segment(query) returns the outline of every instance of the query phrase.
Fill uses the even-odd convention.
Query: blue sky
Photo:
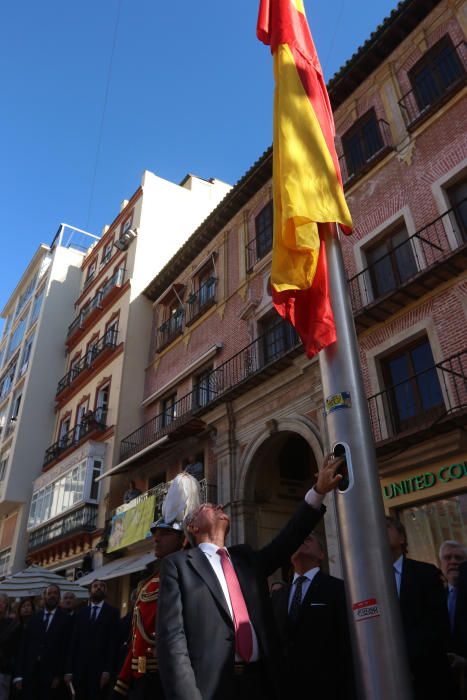
[[[118,212],[120,202],[136,191],[145,168],[178,183],[187,172],[235,183],[272,141],[272,64],[268,48],[258,42],[255,35],[257,0],[180,0],[168,3],[162,0],[25,0],[5,4],[2,13],[0,63],[3,67],[0,119],[0,201],[3,213],[0,300],[1,309],[40,242],[50,243],[60,221],[100,234],[103,225],[110,223]],[[305,0],[308,18],[326,77],[330,78],[396,5],[397,0]],[[96,171],[96,156],[106,93],[107,101]],[[118,22],[110,81],[107,80],[117,17]]]

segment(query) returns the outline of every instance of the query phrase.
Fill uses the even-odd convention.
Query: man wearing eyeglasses
[[[225,541],[230,525],[229,517],[218,504],[202,504],[185,519],[185,532],[195,548],[166,557],[162,563],[156,639],[160,672],[166,697],[182,700],[264,700],[278,697],[278,666],[280,662],[279,644],[275,631],[267,582],[267,578],[287,561],[326,512],[322,502],[325,494],[336,488],[341,478],[338,472],[343,460],[327,456],[314,488],[310,489],[298,510],[281,532],[267,545],[257,552],[246,544],[225,548]]]

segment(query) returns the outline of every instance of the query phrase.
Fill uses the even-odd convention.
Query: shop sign
[[[396,497],[406,495],[431,488],[438,484],[448,483],[454,481],[467,477],[467,461],[444,466],[433,472],[429,471],[418,474],[383,486],[384,498],[389,500]]]
[[[154,519],[155,503],[155,495],[152,495],[127,510],[115,514],[112,519],[107,552],[112,552],[142,540],[150,536],[150,526]]]

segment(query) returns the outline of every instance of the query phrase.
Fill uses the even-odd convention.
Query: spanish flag
[[[351,233],[352,221],[344,196],[340,171],[334,143],[334,121],[322,71],[305,14],[303,0],[260,0],[257,35],[260,40],[270,46],[273,55],[275,84],[274,108],[273,172],[274,226],[272,265],[273,302],[280,315],[291,322],[302,339],[307,355],[311,357],[336,340],[335,328],[328,287],[328,278],[322,224],[328,222],[339,222],[346,233]]]

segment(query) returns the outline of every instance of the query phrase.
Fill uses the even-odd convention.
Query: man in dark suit
[[[76,692],[78,700],[102,700],[108,696],[112,685],[111,679],[115,672],[118,659],[117,647],[118,643],[119,611],[105,602],[107,587],[105,582],[97,579],[91,583],[89,605],[82,608],[75,615],[72,640],[65,678],[67,684],[72,684]]]
[[[412,679],[415,700],[450,700],[456,696],[450,672],[447,653],[450,646],[450,632],[445,590],[443,585],[441,571],[431,564],[412,560],[406,557],[408,546],[405,529],[401,522],[389,516],[386,520],[388,536],[392,554],[396,586],[400,602],[403,627]]]
[[[291,697],[300,697],[312,677],[313,696],[329,700],[352,700],[355,696],[352,657],[343,580],[322,573],[321,566],[325,555],[322,539],[315,533],[311,533],[291,558],[294,571],[293,582],[272,594],[273,608],[285,655],[286,665],[286,688]]]
[[[276,634],[266,578],[288,561],[295,550],[320,519],[325,509],[322,505],[323,496],[336,487],[342,477],[337,472],[343,461],[328,456],[319,474],[316,486],[306,494],[305,501],[282,531],[264,548],[256,552],[247,545],[224,547],[231,520],[219,505],[203,504],[185,519],[185,531],[195,548],[165,557],[162,563],[157,625],[157,654],[165,695],[172,700],[270,700],[279,696],[278,680],[279,646]]]
[[[460,542],[453,540],[446,540],[441,545],[439,551],[439,558],[442,572],[446,581],[446,595],[451,633],[451,643],[449,657],[452,674],[459,691],[458,695],[463,698],[467,696],[467,609],[467,581],[465,576],[467,555],[466,549]]]
[[[14,682],[16,689],[22,691],[22,697],[26,700],[52,700],[59,697],[63,689],[63,676],[70,637],[71,623],[70,617],[59,608],[60,596],[60,588],[55,585],[49,585],[43,593],[44,609],[33,616],[22,638],[18,657]]]

